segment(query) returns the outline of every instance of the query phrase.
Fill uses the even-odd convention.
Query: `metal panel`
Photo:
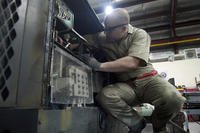
[[[97,108],[67,108],[69,109],[59,110],[32,110],[28,109],[18,110],[0,110],[0,132],[3,133],[9,133],[7,132],[16,133],[100,133],[99,120],[99,112]]]
[[[51,76],[52,74],[51,84],[52,88],[51,93],[51,102],[55,103],[68,104],[80,104],[93,103],[93,89],[92,76],[92,72],[91,68],[90,68],[82,62],[75,58],[64,50],[60,48],[57,46],[55,46],[54,54],[53,55],[53,59],[52,63],[53,63],[52,67],[52,71]]]
[[[0,133],[36,133],[37,131],[38,113],[38,111],[36,110],[16,110],[8,109],[6,110],[0,110]]]
[[[18,106],[23,107],[38,107],[41,105],[42,91],[42,82],[44,58],[44,50],[45,40],[46,26],[48,14],[48,0],[43,1],[39,0],[2,0],[0,4],[1,16],[1,31],[0,35],[1,41],[0,45],[1,47],[1,54],[0,58],[1,62],[0,69],[1,69],[0,78],[1,82],[0,87],[0,107],[14,107]]]
[[[47,0],[43,1],[39,0],[29,0],[28,3],[26,15],[26,22],[24,26],[24,28],[25,26],[22,52],[21,61],[19,83],[19,87],[17,99],[17,105],[19,106],[36,107],[40,106],[41,102],[42,94],[42,78],[44,59],[44,53],[45,37],[46,27],[48,12],[48,2]]]
[[[0,53],[0,107],[39,108],[44,107],[42,104],[46,93],[44,85],[46,85],[43,78],[44,70],[42,69],[50,68],[49,64],[45,63],[44,55],[49,56],[51,51],[46,51],[45,47],[46,39],[46,33],[48,29],[49,36],[51,36],[50,29],[52,28],[49,24],[47,29],[47,22],[52,20],[50,17],[48,20],[49,10],[49,5],[50,1],[46,0],[1,0],[0,3]],[[88,11],[88,13],[93,16],[90,23],[96,22],[98,20],[86,1],[84,0],[81,3],[87,7],[82,8]],[[50,96],[47,96],[47,100],[45,99],[48,103]],[[90,101],[92,101],[92,96],[90,96]],[[85,28],[85,25],[79,24]],[[51,11],[50,14],[55,12]],[[93,95],[91,90],[91,95]]]
[[[16,101],[17,88],[17,84],[18,78],[21,52],[24,26],[23,26],[25,22],[25,16],[27,4],[27,0],[1,0],[0,7],[0,62],[0,107],[7,107],[14,106]]]
[[[99,116],[99,111],[95,108],[74,108],[70,109],[71,108],[64,110],[46,110],[40,111],[39,116],[39,120],[40,124],[38,127],[38,133],[61,133],[99,133],[100,131],[100,129],[98,123],[99,119],[98,114]]]
[[[38,111],[40,112],[38,116],[38,123],[39,121],[38,128],[37,126],[38,132],[36,133],[68,133],[67,131],[72,125],[72,112],[69,108],[68,110],[42,110]]]
[[[96,15],[92,8],[90,6],[87,0],[79,0],[78,4],[77,5],[77,1],[73,0],[64,0],[64,1],[72,11],[74,13],[75,23],[74,27],[77,32],[82,35],[95,33],[103,30],[103,26],[99,21],[99,20]]]

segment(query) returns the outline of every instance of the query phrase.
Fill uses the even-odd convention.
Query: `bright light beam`
[[[109,6],[106,7],[105,10],[106,15],[111,14],[113,10],[113,7],[109,5]]]

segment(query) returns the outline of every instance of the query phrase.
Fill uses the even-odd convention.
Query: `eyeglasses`
[[[127,22],[126,24],[116,25],[118,26],[108,27],[104,28],[104,31],[111,31],[116,28],[121,27],[127,25]]]

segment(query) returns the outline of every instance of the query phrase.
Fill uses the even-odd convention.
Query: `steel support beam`
[[[152,40],[151,43],[151,47],[163,46],[175,44],[177,45],[178,44],[184,44],[194,42],[200,42],[200,34],[196,34],[192,35],[189,35],[178,37],[164,39],[156,40]]]
[[[175,26],[176,28],[189,26],[193,25],[197,25],[200,24],[200,19],[196,19],[198,20],[192,20],[184,22],[175,23]],[[170,29],[170,26],[172,25],[168,24],[166,25],[162,25],[153,27],[145,28],[144,28],[147,32],[151,32],[156,31],[166,30]]]
[[[130,19],[130,21],[135,21],[145,19],[154,18],[162,16],[165,16],[169,14],[169,11],[167,10],[163,10],[165,11],[155,12],[150,14],[146,14],[139,16],[132,16]]]
[[[171,37],[175,37],[176,35],[176,12],[177,4],[177,0],[171,0],[171,6],[170,15],[171,13],[170,17],[171,15],[170,19],[171,17],[170,27],[170,31]]]
[[[169,10],[163,10],[163,11],[151,13],[152,14],[146,14],[139,16],[132,16],[130,19],[130,21],[132,21],[144,19],[154,18],[164,16],[169,16],[170,14],[169,15]],[[198,10],[200,10],[199,5],[194,5],[196,6],[186,7],[177,8],[176,11],[177,14],[180,13],[191,11]]]
[[[173,37],[171,38],[176,37],[176,24],[175,26],[176,22],[176,18],[177,6],[177,0],[171,0],[170,5],[171,3],[170,17],[171,20],[170,25],[170,36]],[[178,50],[176,45],[173,46],[174,52],[176,54],[178,54]]]
[[[141,4],[150,2],[155,1],[157,0],[130,0],[128,1],[124,1],[116,2],[112,2],[111,5],[115,8],[123,8],[132,6]],[[103,12],[105,7],[104,6],[100,6],[96,8],[94,8],[94,11],[98,14]]]

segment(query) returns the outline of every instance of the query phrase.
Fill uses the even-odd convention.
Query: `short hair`
[[[106,23],[107,24],[109,20],[113,20],[115,22],[111,24],[111,27],[119,25],[128,24],[130,23],[130,18],[129,14],[127,10],[122,8],[117,8],[115,9],[114,9],[112,13],[105,16],[104,20],[104,24],[106,27]]]

